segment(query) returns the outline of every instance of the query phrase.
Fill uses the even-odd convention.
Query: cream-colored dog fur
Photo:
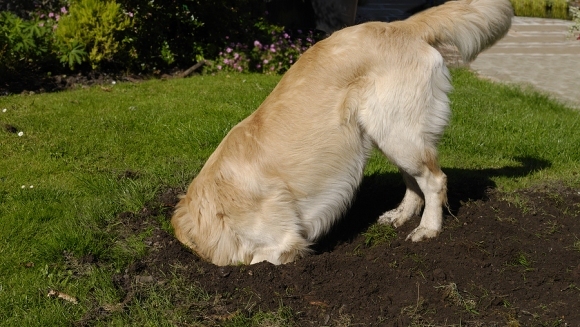
[[[373,146],[378,147],[390,161],[399,167],[408,188],[400,205],[378,218],[380,223],[400,226],[424,207],[420,224],[408,236],[413,242],[434,237],[442,230],[442,206],[446,200],[446,175],[439,169],[436,146],[448,122],[450,113],[447,94],[451,90],[450,77],[441,54],[433,47],[445,43],[456,45],[466,63],[475,58],[477,54],[505,35],[511,25],[512,9],[509,0],[451,1],[402,21],[389,23],[372,22],[346,28],[333,34],[304,53],[255,112],[232,129],[208,160],[178,204],[172,222],[177,238],[205,259],[218,265],[251,264],[266,260],[275,264],[287,263],[308,252],[310,245],[330,228],[333,223],[345,213],[361,181],[365,164]]]

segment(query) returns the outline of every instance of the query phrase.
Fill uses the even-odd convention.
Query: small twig
[[[207,62],[204,60],[202,60],[186,70],[178,76],[181,78],[187,77],[188,76],[205,64]]]
[[[77,298],[74,297],[64,293],[60,292],[56,290],[49,290],[47,297],[54,298],[59,298],[74,304],[78,304],[78,302]]]
[[[419,282],[416,283],[417,287],[417,300],[415,310],[413,314],[416,314],[419,308],[420,302],[420,292],[419,288],[420,286]]]
[[[459,220],[452,212],[448,201],[447,202],[446,200],[444,204],[449,214],[457,221],[459,221]]]
[[[128,76],[124,76],[123,78],[128,81],[134,83],[139,83],[141,80]]]

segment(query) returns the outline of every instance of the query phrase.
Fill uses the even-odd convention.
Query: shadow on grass
[[[332,230],[312,247],[315,252],[324,252],[332,250],[338,244],[350,241],[366,230],[375,222],[381,214],[396,207],[402,199],[405,192],[405,187],[402,177],[397,173],[388,173],[365,176],[353,205],[344,218],[334,226]],[[442,168],[448,179],[448,201],[452,213],[456,214],[463,203],[472,200],[486,200],[489,190],[495,189],[496,185],[492,178],[501,176],[511,178],[523,177],[536,171],[550,167],[552,163],[543,159],[528,157],[516,157],[515,159],[520,165],[497,168],[476,169]]]

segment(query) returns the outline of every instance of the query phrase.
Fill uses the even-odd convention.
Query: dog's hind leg
[[[447,200],[447,186],[446,188],[447,180],[446,175],[441,171],[434,155],[427,155],[427,157],[431,157],[424,161],[424,166],[420,174],[413,176],[423,193],[425,201],[425,207],[421,219],[420,225],[411,232],[407,238],[415,242],[434,237],[438,235],[442,228],[442,209]]]
[[[397,78],[385,73],[386,78],[376,80],[371,87],[360,112],[359,120],[365,131],[389,160],[397,166],[403,175],[407,189],[402,202],[396,209],[387,212],[380,217],[379,222],[388,223],[398,227],[420,212],[424,202],[424,207],[420,225],[407,237],[413,241],[418,241],[436,236],[442,229],[442,208],[446,201],[446,176],[440,169],[437,158],[437,144],[448,122],[450,112],[447,95],[451,88],[449,73],[440,54],[434,48],[417,46],[415,50],[421,54],[405,73],[393,72]]]
[[[422,192],[415,179],[403,170],[401,170],[406,186],[406,192],[404,198],[397,208],[386,212],[378,218],[378,222],[384,224],[390,224],[396,227],[401,226],[413,216],[420,214],[424,203]]]
[[[396,227],[400,226],[408,220],[414,215],[419,214],[424,203],[425,205],[421,219],[420,225],[411,232],[407,238],[413,241],[419,241],[437,236],[442,227],[442,208],[446,201],[446,176],[440,169],[436,158],[435,151],[431,151],[427,149],[423,150],[423,154],[416,153],[410,156],[408,151],[405,155],[393,156],[389,148],[382,150],[399,168],[404,178],[407,189],[404,197],[400,205],[395,209],[384,213],[379,219],[379,223],[389,223]],[[411,145],[408,149],[413,149]]]

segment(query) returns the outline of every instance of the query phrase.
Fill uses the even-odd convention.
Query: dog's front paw
[[[401,226],[411,217],[406,217],[403,212],[403,211],[397,208],[386,212],[382,215],[379,217],[378,222],[381,224],[389,224],[396,228]]]
[[[436,237],[439,233],[441,231],[437,230],[430,229],[423,227],[420,226],[416,228],[407,236],[406,240],[412,240],[413,242],[417,242],[431,238],[432,238]]]

